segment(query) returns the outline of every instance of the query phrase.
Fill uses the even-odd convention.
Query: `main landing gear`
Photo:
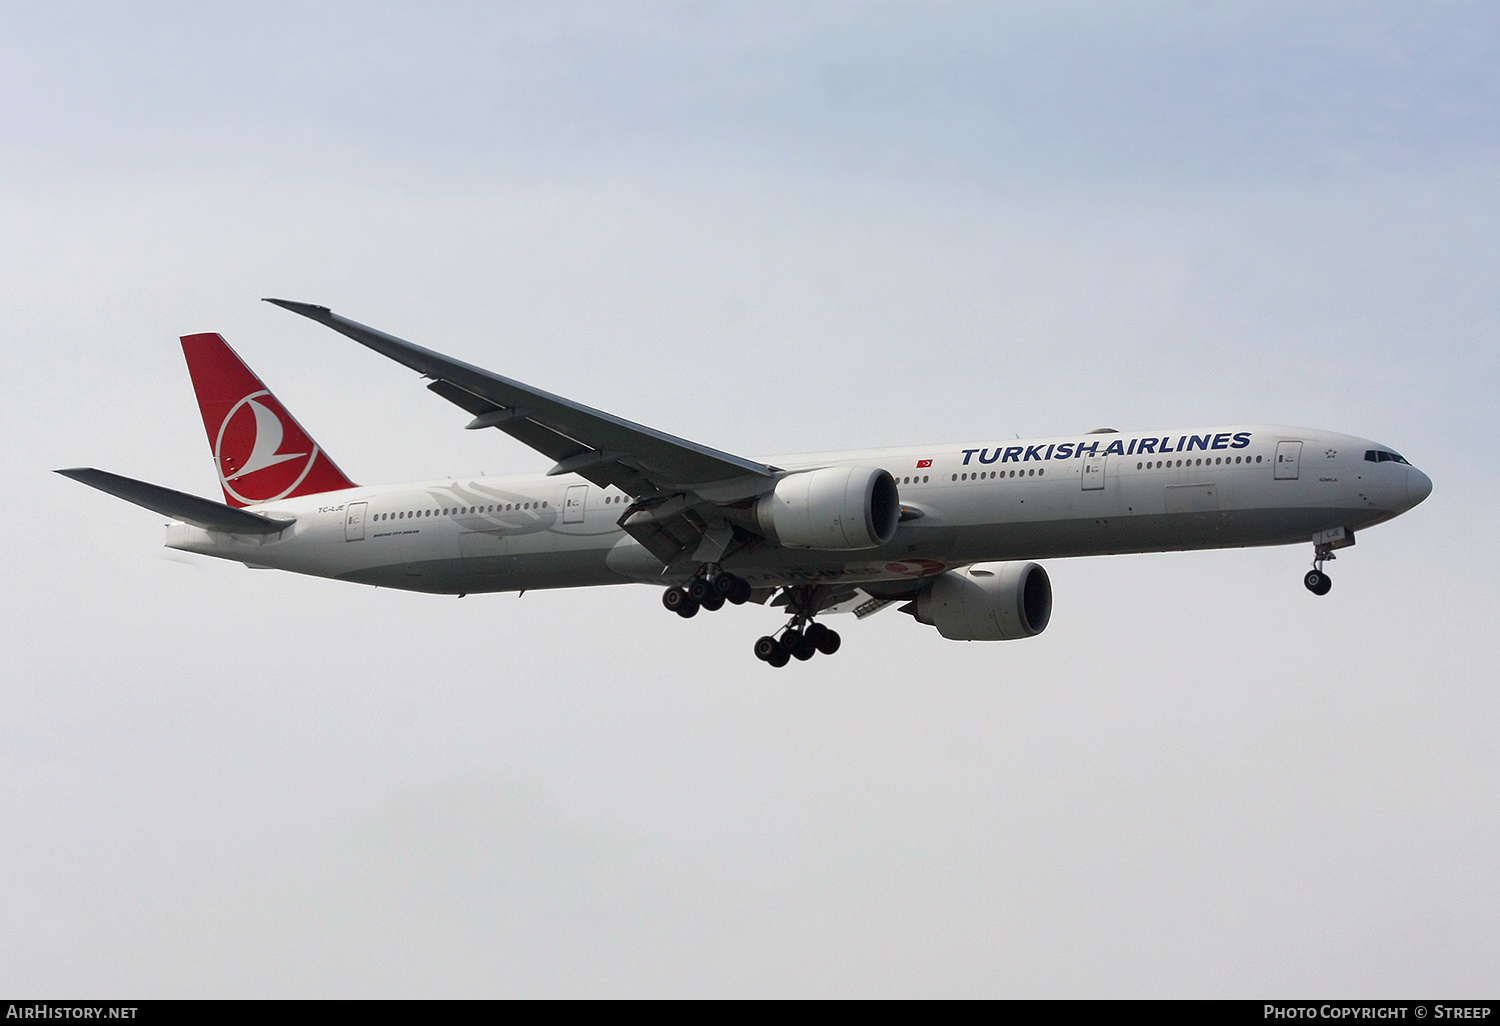
[[[755,642],[754,651],[757,658],[776,668],[784,667],[794,658],[800,661],[810,660],[817,653],[832,655],[840,649],[841,639],[837,632],[812,620],[816,608],[813,589],[805,586],[789,589],[791,619],[778,637],[771,635],[763,636]]]
[[[763,636],[755,642],[754,651],[757,658],[775,667],[785,667],[793,658],[804,662],[819,653],[831,655],[839,650],[842,640],[837,632],[812,620],[819,607],[818,590],[808,586],[786,588],[790,620],[778,634]],[[667,589],[661,598],[665,608],[685,618],[695,616],[701,608],[715,612],[726,603],[741,605],[751,597],[751,586],[742,579],[711,567],[706,567],[686,585]]]
[[[757,658],[776,668],[786,666],[793,657],[800,661],[810,660],[817,653],[832,655],[839,650],[841,639],[837,632],[821,624],[808,622],[803,627],[797,621],[786,627],[779,638],[772,635],[763,636],[755,642],[754,651]]]
[[[751,591],[749,584],[734,575],[721,572],[711,573],[702,572],[685,586],[669,588],[663,594],[662,601],[665,608],[685,618],[694,616],[700,608],[713,612],[722,608],[726,601],[738,606],[749,599]]]

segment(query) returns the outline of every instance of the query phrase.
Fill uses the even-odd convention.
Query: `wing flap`
[[[282,531],[294,522],[294,518],[276,519],[190,494],[91,468],[70,468],[55,471],[59,474],[157,513],[207,530],[236,534],[270,534]]]

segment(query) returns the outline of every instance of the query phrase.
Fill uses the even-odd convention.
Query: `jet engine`
[[[1052,592],[1048,575],[1039,564],[1028,562],[1006,562],[975,565],[964,569],[949,571],[937,577],[919,593],[912,607],[906,607],[920,623],[935,626],[945,639],[970,641],[1014,640],[1038,635],[1047,627],[1052,609]]]
[[[887,543],[894,537],[900,520],[900,504],[897,484],[890,473],[880,468],[839,466],[791,474],[777,481],[774,491],[763,496],[755,506],[756,520],[780,545],[791,548],[829,550],[853,550],[871,548]]]

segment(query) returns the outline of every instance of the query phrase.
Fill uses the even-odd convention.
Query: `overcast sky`
[[[1500,8],[1484,3],[811,4],[15,4],[0,10],[0,421],[9,542],[0,553],[0,992],[66,996],[906,995],[1071,996],[1474,996],[1500,985],[1500,600],[1494,418],[1500,359]],[[220,330],[351,477],[363,483],[544,469],[548,461],[431,397],[413,374],[258,298],[308,300],[527,382],[741,455],[1249,420],[1325,427],[1383,440],[1432,475],[1431,499],[1339,555],[1327,599],[1302,589],[1311,547],[1050,561],[1056,612],[1044,636],[1011,644],[955,644],[896,612],[844,624],[842,652],[774,672],[749,652],[778,616],[755,606],[679,621],[644,587],[456,598],[396,594],[165,552],[159,518],[49,473],[84,464],[218,497],[177,335]]]

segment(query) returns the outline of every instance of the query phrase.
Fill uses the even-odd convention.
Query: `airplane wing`
[[[682,439],[583,405],[411,343],[343,317],[322,306],[267,297],[266,301],[329,327],[433,380],[427,388],[473,415],[468,429],[497,428],[556,461],[549,474],[575,473],[602,487],[615,486],[638,500],[620,517],[620,525],[666,564],[699,551],[700,543],[716,538],[705,551],[721,555],[730,530],[710,506],[753,498],[767,490],[780,474],[779,469]]]
[[[496,427],[556,461],[549,474],[576,473],[602,486],[614,485],[634,495],[683,491],[716,497],[724,491],[754,494],[776,478],[776,468],[706,447],[608,414],[416,345],[335,314],[326,307],[277,299],[266,301],[319,322],[434,380],[428,388],[474,415],[469,428]]]
[[[230,506],[194,495],[91,468],[58,469],[59,474],[163,515],[207,530],[238,534],[273,534],[284,530],[294,522],[293,518],[277,519]]]

